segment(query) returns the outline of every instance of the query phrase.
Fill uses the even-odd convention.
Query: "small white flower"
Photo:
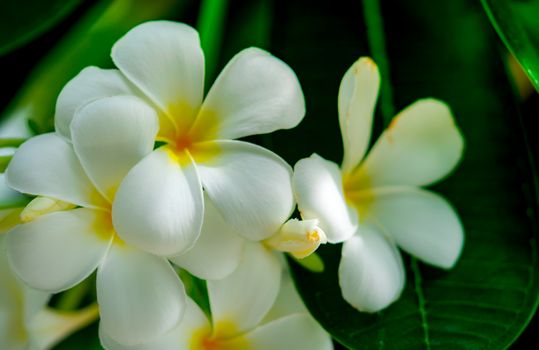
[[[152,253],[165,256],[180,254],[189,250],[197,240],[203,220],[203,201],[202,188],[226,220],[246,237],[259,240],[276,231],[293,210],[294,204],[291,188],[291,169],[280,157],[262,147],[233,139],[295,127],[305,114],[304,100],[297,77],[287,65],[263,50],[252,48],[243,50],[228,63],[203,100],[204,58],[197,31],[185,24],[163,21],[143,23],[130,31],[113,46],[112,58],[119,70],[85,69],[65,87],[58,99],[56,118],[56,129],[67,138],[71,138],[69,126],[74,110],[91,100],[121,94],[134,94],[147,100],[158,111],[160,127],[157,139],[166,143],[146,157],[132,169],[118,190],[114,204],[113,220],[120,236],[127,242]]]
[[[276,264],[280,262],[282,258],[281,252],[288,252],[298,258],[304,258],[316,250],[320,244],[326,243],[325,233],[317,226],[318,220],[303,220],[292,219],[286,222],[275,231],[264,234],[270,238],[263,240],[253,241],[245,238],[233,227],[224,220],[222,216],[212,203],[206,197],[204,221],[200,237],[192,249],[186,253],[168,258],[173,262],[199,278],[211,280],[224,278],[236,269],[242,258],[245,244],[255,244],[264,248],[274,260]],[[281,277],[280,270],[275,270],[275,275],[266,270],[266,279],[277,285]]]
[[[5,255],[4,236],[0,235],[0,349],[11,350],[43,350],[50,349],[61,340],[73,332],[87,325],[98,317],[97,306],[93,305],[79,311],[67,312],[54,311],[46,306],[51,294],[31,289],[24,285],[12,274]]]
[[[292,254],[295,258],[300,259],[307,257],[315,251],[322,244],[328,243],[325,233],[319,226],[319,220],[315,219],[305,220],[291,219],[282,225],[278,232],[264,241],[267,246],[275,250]]]
[[[341,167],[314,154],[309,158],[300,160],[296,165],[293,181],[298,207],[304,219],[317,218],[330,243],[344,242],[339,270],[339,280],[344,298],[358,310],[372,312],[384,308],[399,297],[405,282],[404,270],[397,246],[427,263],[444,268],[450,268],[455,264],[463,245],[463,229],[456,213],[445,199],[435,193],[418,188],[441,180],[455,167],[462,155],[463,139],[447,106],[440,101],[432,99],[419,100],[398,114],[365,157],[370,139],[373,115],[380,82],[379,72],[373,61],[368,58],[360,58],[346,73],[341,83],[338,102],[340,126],[344,145],[344,158]]]
[[[152,339],[167,332],[178,324],[185,307],[185,293],[181,281],[165,258],[148,254],[126,244],[117,235],[112,220],[112,206],[118,186],[131,167],[152,151],[158,127],[156,112],[135,96],[114,96],[91,102],[78,110],[70,125],[71,143],[55,133],[44,134],[32,138],[19,147],[6,171],[7,184],[18,191],[39,196],[29,204],[23,217],[27,222],[13,228],[6,237],[7,255],[14,272],[31,287],[53,293],[68,289],[77,284],[97,269],[97,296],[100,307],[101,323],[110,335],[119,341],[132,344]]]
[[[271,253],[259,244],[247,243],[245,247],[244,258],[236,270],[223,279],[207,281],[211,315],[211,321],[193,301],[189,300],[185,317],[178,327],[157,341],[133,347],[121,345],[110,338],[103,329],[99,330],[103,346],[109,350],[279,350],[283,349],[306,350],[332,350],[333,346],[330,337],[307,312],[295,290],[288,275],[284,273],[282,283],[267,280],[267,274],[282,269],[281,263],[272,258]]]

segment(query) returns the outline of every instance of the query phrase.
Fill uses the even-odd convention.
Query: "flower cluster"
[[[35,196],[20,214],[20,221],[6,236],[6,256],[14,273],[30,287],[51,293],[67,290],[97,271],[97,300],[99,304],[101,343],[108,349],[198,349],[202,350],[253,349],[332,349],[331,339],[306,311],[290,280],[283,252],[300,259],[312,254],[322,243],[344,243],[339,278],[344,298],[359,310],[374,312],[387,306],[398,297],[406,279],[397,246],[427,262],[447,269],[455,263],[463,244],[463,232],[456,213],[442,197],[418,188],[440,179],[453,169],[462,155],[463,141],[447,106],[436,100],[421,100],[399,114],[365,158],[379,83],[378,69],[370,59],[359,59],[344,76],[339,95],[339,113],[345,153],[342,168],[316,155],[298,162],[294,171],[281,157],[262,147],[236,139],[295,127],[305,115],[305,104],[299,81],[289,66],[263,50],[252,48],[241,51],[228,63],[204,98],[204,58],[197,32],[185,24],[157,20],[134,27],[112,47],[112,59],[118,69],[86,68],[68,83],[57,98],[55,132],[35,136],[19,147],[6,171],[6,184],[19,192]],[[210,313],[186,294],[178,268],[206,281]],[[291,218],[297,203],[302,219]]]

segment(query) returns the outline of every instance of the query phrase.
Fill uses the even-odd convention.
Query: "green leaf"
[[[297,129],[273,134],[273,149],[292,163],[315,152],[338,163],[342,160],[342,144],[338,127],[337,96],[340,81],[347,68],[361,55],[373,55],[377,62],[388,61],[387,69],[382,69],[382,103],[392,103],[396,112],[419,98],[432,97],[442,99],[450,105],[467,141],[464,160],[456,173],[432,189],[442,194],[453,203],[460,215],[466,231],[466,241],[461,259],[453,270],[445,271],[427,266],[405,255],[407,283],[400,300],[378,314],[358,313],[341,298],[337,275],[341,246],[324,245],[319,252],[326,266],[322,274],[311,273],[296,264],[291,264],[298,289],[311,312],[336,339],[352,349],[500,349],[507,348],[522,331],[537,308],[538,290],[537,200],[534,175],[512,91],[497,48],[495,36],[479,4],[463,0],[440,1],[404,0],[380,3],[365,6],[366,14],[360,4],[334,0],[332,4],[311,2],[307,12],[302,4],[283,2],[276,22],[281,24],[274,34],[273,52],[294,68],[303,86],[307,102],[307,116]],[[376,120],[378,132],[386,121],[379,113]],[[392,100],[387,98],[387,86],[391,87]],[[385,40],[382,45],[371,40]],[[378,105],[381,112],[388,109]]]
[[[539,0],[529,0],[525,1],[511,0],[481,0],[484,8],[492,24],[507,47],[519,62],[535,87],[539,92]]]
[[[47,1],[31,0],[21,0],[15,1],[5,0],[0,2],[0,55],[5,54],[23,45],[50,29],[75,10],[82,0],[51,0]]]
[[[85,15],[80,21],[39,64],[31,74],[23,89],[19,93],[3,115],[3,119],[18,118],[28,119],[33,131],[41,133],[53,130],[53,118],[56,99],[63,86],[83,68],[89,65],[111,67],[110,52],[113,43],[135,25],[147,20],[163,18],[180,12],[191,1],[187,0],[160,0],[148,1],[126,0],[99,0]]]
[[[197,26],[205,59],[205,83],[206,91],[209,87],[209,83],[214,80],[217,67],[217,63],[219,59],[223,33],[227,16],[228,4],[228,0],[202,0],[200,9]]]

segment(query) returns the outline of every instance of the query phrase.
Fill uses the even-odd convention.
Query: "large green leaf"
[[[533,174],[512,93],[496,45],[496,38],[479,4],[463,0],[440,1],[418,0],[385,1],[380,14],[377,2],[368,2],[366,17],[360,4],[334,0],[332,4],[312,2],[306,12],[303,4],[281,1],[278,22],[282,23],[274,32],[273,50],[297,71],[307,99],[307,116],[299,128],[273,135],[273,149],[292,163],[314,152],[340,163],[342,155],[337,113],[337,95],[339,82],[347,67],[361,55],[372,54],[378,62],[387,61],[382,67],[383,78],[382,103],[390,107],[379,108],[385,116],[378,115],[378,127],[388,122],[387,110],[399,110],[419,98],[432,96],[448,101],[467,140],[464,160],[455,174],[432,189],[445,195],[458,210],[466,230],[466,241],[462,256],[456,267],[448,272],[428,267],[406,256],[407,284],[400,300],[382,312],[375,314],[358,313],[341,298],[337,277],[341,246],[326,246],[319,251],[327,266],[324,274],[311,273],[292,263],[297,286],[306,304],[319,322],[341,342],[352,349],[499,349],[508,347],[525,327],[537,307],[538,279],[536,200]],[[392,90],[387,97],[387,86]]]
[[[4,54],[28,42],[38,36],[52,27],[64,18],[75,9],[83,0],[50,0],[46,1],[32,0],[4,0],[0,2],[0,55]]]
[[[493,25],[505,44],[517,59],[532,82],[539,92],[539,0],[481,0],[484,7]]]

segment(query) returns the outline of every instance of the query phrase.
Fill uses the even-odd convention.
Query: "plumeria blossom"
[[[178,327],[156,341],[134,347],[122,345],[111,339],[102,328],[100,334],[102,343],[107,350],[258,350],[292,349],[297,350],[330,350],[334,348],[329,336],[308,313],[298,296],[288,275],[284,273],[282,283],[274,283],[266,278],[266,272],[281,270],[284,266],[272,258],[271,253],[258,244],[246,243],[242,261],[236,269],[224,279],[207,281],[207,285],[211,312],[210,320],[193,300],[189,300],[185,317]]]
[[[128,344],[150,340],[167,332],[179,323],[185,307],[185,291],[179,278],[166,259],[136,249],[119,238],[112,220],[114,199],[117,188],[129,169],[152,151],[158,128],[157,116],[154,110],[135,96],[114,96],[93,101],[78,109],[70,124],[70,141],[55,133],[43,134],[32,138],[21,145],[8,166],[6,173],[7,184],[17,191],[37,196],[22,212],[21,217],[26,222],[13,228],[6,237],[7,255],[15,274],[31,287],[54,293],[68,289],[82,281],[97,269],[97,296],[100,308],[101,324],[113,338]]]
[[[0,234],[0,348],[8,350],[43,350],[50,349],[61,340],[73,332],[85,326],[97,318],[98,314],[96,305],[90,306],[83,310],[70,312],[60,312],[47,307],[50,294],[28,288],[14,276],[10,269],[5,255],[4,236]]]
[[[136,247],[163,256],[178,255],[188,251],[196,242],[203,222],[204,204],[202,188],[226,221],[247,239],[260,240],[275,232],[292,212],[294,203],[291,187],[292,169],[277,155],[259,146],[233,139],[295,127],[301,120],[305,112],[303,95],[296,75],[286,64],[263,50],[252,48],[241,51],[228,63],[203,100],[204,58],[197,31],[185,24],[163,21],[155,21],[142,24],[132,29],[113,46],[112,58],[119,70],[104,70],[93,67],[85,69],[64,88],[57,102],[56,128],[67,140],[72,136],[69,126],[74,110],[89,101],[108,96],[131,94],[145,99],[157,111],[160,127],[156,139],[166,143],[149,154],[130,171],[117,191],[113,205],[113,222],[121,238]]]
[[[374,110],[379,88],[380,78],[377,67],[370,58],[361,58],[346,72],[341,83],[338,100],[339,118],[344,147],[344,158],[341,167],[314,154],[309,158],[300,160],[296,165],[293,181],[298,207],[304,219],[317,218],[330,243],[344,242],[339,270],[339,279],[344,299],[360,311],[374,312],[384,308],[399,297],[405,282],[404,269],[397,246],[429,264],[447,269],[455,264],[463,245],[463,229],[456,213],[443,197],[419,187],[432,184],[446,176],[459,163],[463,150],[463,139],[448,108],[443,102],[432,99],[419,100],[399,113],[365,156],[369,144]]]
[[[204,221],[200,237],[192,249],[181,255],[168,258],[175,264],[187,270],[192,274],[200,278],[209,280],[222,279],[235,270],[240,263],[242,259],[245,246],[254,244],[264,248],[268,252],[267,256],[275,261],[274,265],[282,260],[282,252],[287,252],[299,259],[306,257],[316,250],[320,245],[327,242],[325,234],[318,226],[318,220],[304,220],[290,219],[279,227],[276,231],[264,235],[270,237],[264,240],[254,241],[246,239],[233,227],[225,221],[223,217],[210,200],[206,198]],[[274,269],[265,271],[266,280],[278,285],[281,278],[281,270]]]

